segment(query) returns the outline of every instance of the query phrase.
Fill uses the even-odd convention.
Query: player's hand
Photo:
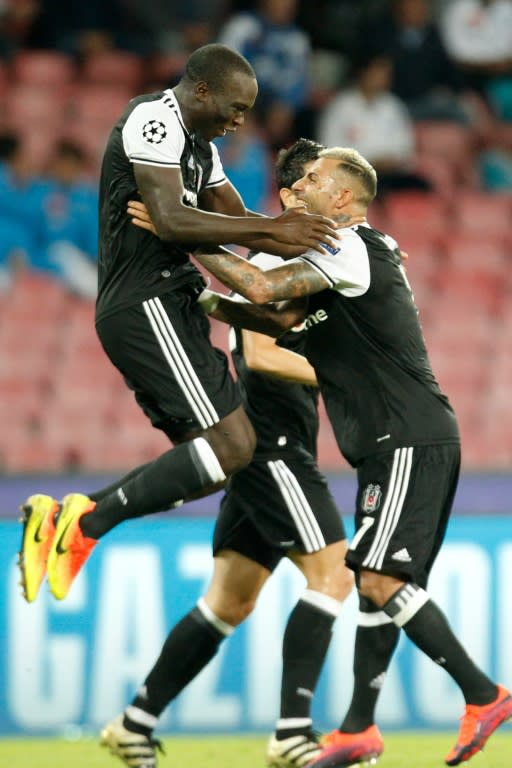
[[[402,262],[408,260],[409,256],[408,253],[402,250],[400,250],[400,257]]]
[[[148,231],[157,236],[158,234],[155,228],[144,203],[139,201],[129,201],[127,208],[128,215],[132,218],[132,223],[137,226]]]
[[[337,239],[336,224],[332,219],[319,215],[305,213],[296,209],[285,210],[281,215],[269,220],[271,224],[270,236],[278,242],[290,245],[301,246],[306,250],[310,248],[326,253],[325,245],[334,247]]]

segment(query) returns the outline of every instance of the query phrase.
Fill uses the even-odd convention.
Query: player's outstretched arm
[[[248,368],[259,373],[288,382],[311,386],[318,386],[315,370],[308,362],[305,357],[291,350],[278,345],[275,339],[265,334],[255,332],[244,329],[242,333],[243,337],[243,355]]]
[[[301,214],[295,211],[288,211],[275,218],[267,217],[247,216],[244,206],[240,205],[239,215],[226,215],[218,210],[214,212],[201,210],[185,204],[186,195],[180,170],[176,168],[164,168],[135,162],[134,169],[138,189],[159,237],[165,241],[172,242],[214,245],[221,243],[233,243],[250,246],[256,241],[269,238],[276,244],[295,246],[300,249],[321,248],[323,243],[331,243],[336,236],[336,225],[329,219],[319,215]],[[233,212],[237,207],[232,202],[226,207]],[[231,185],[221,185],[229,192]]]
[[[204,311],[212,317],[222,322],[272,337],[277,337],[281,335],[287,330],[303,321],[305,316],[306,302],[302,298],[277,304],[259,305],[243,302],[215,292],[205,289],[198,299]]]
[[[290,262],[271,270],[262,270],[250,262],[227,249],[221,247],[213,253],[206,253],[200,250],[194,252],[195,258],[227,287],[239,294],[254,304],[266,304],[270,302],[299,298],[321,291],[330,286],[328,280],[307,262],[299,261]]]

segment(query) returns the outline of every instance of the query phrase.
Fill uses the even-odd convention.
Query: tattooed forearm
[[[229,288],[256,304],[265,304],[270,302],[306,296],[320,291],[326,288],[329,283],[312,266],[304,262],[287,263],[275,269],[263,271],[243,258],[223,248],[214,254],[195,254],[197,260]]]
[[[220,298],[216,309],[210,315],[216,319],[226,323],[271,336],[279,336],[285,331],[303,321],[305,314],[305,300],[298,300],[288,303],[282,307],[277,307],[273,305],[263,306],[232,300],[224,296]]]

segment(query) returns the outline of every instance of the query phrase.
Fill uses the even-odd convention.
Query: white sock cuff
[[[404,584],[386,604],[383,608],[392,619],[396,626],[402,627],[415,616],[418,611],[428,602],[429,596],[427,592],[416,584]]]
[[[369,628],[383,625],[393,623],[393,620],[383,610],[375,612],[370,612],[358,611],[358,626]]]
[[[280,718],[276,723],[276,730],[281,730],[301,728],[306,728],[312,725],[312,718]]]
[[[133,705],[130,705],[125,708],[124,713],[128,718],[128,719],[137,724],[151,729],[152,731],[156,726],[158,721],[157,717]]]
[[[202,596],[197,603],[197,607],[205,619],[212,625],[222,634],[225,636],[229,636],[235,631],[235,627],[225,622],[214,614],[214,613],[209,607]]]
[[[314,606],[320,610],[337,618],[341,609],[342,602],[330,596],[311,589],[305,589],[300,597],[300,599]]]
[[[221,482],[225,480],[226,476],[211,446],[206,439],[202,437],[197,437],[192,442],[203,468],[213,483]]]

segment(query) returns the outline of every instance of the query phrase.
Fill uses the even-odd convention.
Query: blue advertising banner
[[[100,543],[64,602],[54,601],[44,584],[36,602],[28,606],[20,595],[16,562],[21,527],[11,521],[0,524],[0,735],[90,732],[123,709],[153,664],[169,628],[192,607],[207,585],[212,565],[210,542],[213,520],[182,518],[134,521],[118,528]],[[283,562],[266,586],[254,615],[225,642],[213,662],[169,708],[159,729],[162,733],[271,731],[278,709],[281,662],[281,638],[287,615],[303,587],[303,579],[288,562]],[[495,678],[510,686],[512,682],[512,521],[510,517],[453,518],[447,539],[432,574],[430,592],[444,610],[474,659]],[[403,637],[384,685],[378,711],[379,724],[385,728],[455,728],[464,705],[460,693],[446,673],[417,651]],[[336,727],[349,702],[352,684],[352,653],[358,604],[353,594],[343,607],[314,704],[315,725],[321,729]]]

